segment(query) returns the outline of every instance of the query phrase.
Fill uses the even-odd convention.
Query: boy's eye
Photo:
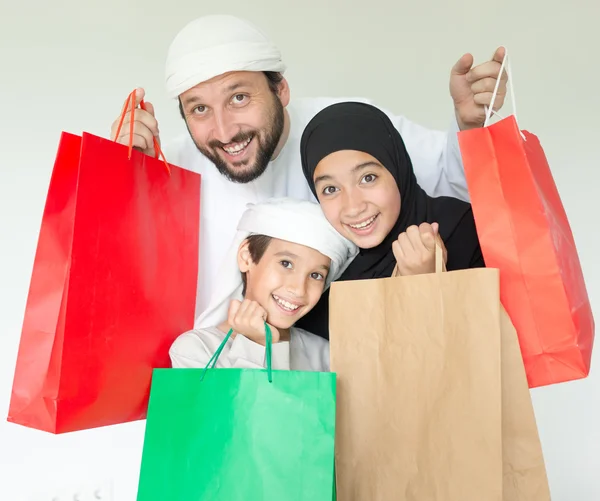
[[[377,179],[377,176],[373,174],[367,174],[362,178],[361,183],[371,183]]]
[[[291,269],[292,267],[292,263],[284,260],[279,263],[285,268]]]
[[[310,277],[316,280],[324,280],[324,278],[323,274],[317,272],[313,272]]]
[[[337,189],[336,187],[332,186],[328,186],[323,189],[323,194],[328,195],[334,193]]]

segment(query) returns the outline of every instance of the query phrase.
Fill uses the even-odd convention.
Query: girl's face
[[[393,228],[400,214],[401,200],[400,193],[395,180],[389,171],[378,162],[376,158],[366,153],[353,150],[341,150],[328,155],[319,162],[313,175],[317,196],[325,216],[338,232],[363,249],[373,248],[380,244]]]

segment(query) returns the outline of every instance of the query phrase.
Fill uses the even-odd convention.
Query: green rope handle
[[[268,379],[271,384],[272,380],[272,334],[270,326],[265,321],[266,345],[266,353],[267,369]],[[205,367],[200,378],[202,382],[208,369],[214,368],[220,355],[233,332],[233,329],[230,329],[222,342]]]

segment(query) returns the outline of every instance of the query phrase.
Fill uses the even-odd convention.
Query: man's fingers
[[[136,92],[135,97],[135,107],[139,106],[140,102],[144,98],[145,94],[145,90],[142,88],[137,88],[135,92]],[[130,96],[128,96],[123,105],[121,109],[121,114],[126,108],[129,109],[131,108],[131,100]]]
[[[493,92],[496,85],[497,79],[491,77],[487,77],[474,82],[471,86],[471,91],[475,94],[486,92]]]
[[[473,83],[479,80],[490,77],[493,78],[497,78],[500,74],[501,64],[497,62],[493,61],[489,61],[476,66],[475,66],[467,73],[466,78],[469,83]]]
[[[492,58],[492,61],[496,61],[497,62],[502,63],[506,54],[506,50],[505,48],[501,46],[502,47],[497,48]]]
[[[489,107],[491,103],[493,94],[492,92],[485,92],[487,93],[482,93],[474,95],[474,101],[476,104]],[[498,93],[494,102],[494,106],[493,110],[496,111],[500,109],[504,102],[505,96],[506,95]]]
[[[147,101],[146,103],[145,101],[145,111],[149,113],[152,117],[155,117],[155,111],[154,107],[152,103]]]
[[[474,61],[472,54],[464,54],[454,65],[452,68],[451,73],[457,75],[464,75],[468,73],[472,66]]]

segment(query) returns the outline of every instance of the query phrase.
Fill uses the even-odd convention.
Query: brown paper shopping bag
[[[519,345],[516,331],[506,311],[501,307],[501,360],[503,461],[503,501],[550,501],[550,494],[545,465],[525,368]]]
[[[333,283],[330,300],[331,369],[338,375],[338,406],[336,430],[337,501],[482,501],[548,501],[547,483],[531,401],[514,329],[500,305],[498,271],[493,269],[475,269],[415,276]]]

